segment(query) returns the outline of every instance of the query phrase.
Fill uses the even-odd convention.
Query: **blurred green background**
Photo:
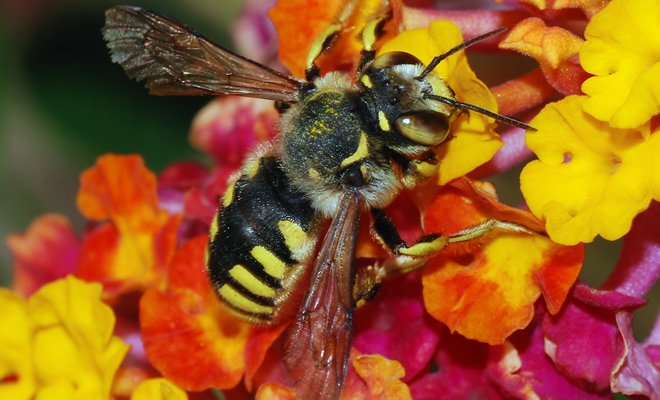
[[[109,152],[142,154],[150,170],[157,171],[177,160],[204,157],[188,145],[187,134],[193,116],[210,99],[193,97],[151,97],[141,84],[127,78],[119,66],[111,62],[100,32],[104,22],[104,10],[110,6],[126,2],[69,0],[0,0],[0,239],[0,286],[10,284],[11,260],[4,242],[7,234],[24,231],[35,217],[48,212],[62,213],[72,220],[77,231],[81,231],[83,222],[75,206],[79,174],[94,163],[97,156]],[[173,16],[230,48],[229,30],[239,11],[241,0],[193,0],[157,1],[129,0],[130,4],[151,8]],[[598,240],[596,244],[587,246],[587,263],[582,278],[595,287],[602,284],[615,263],[621,244]],[[508,64],[511,55],[471,57],[477,74],[489,84],[496,84],[521,73],[519,68],[530,69],[532,62]],[[517,183],[519,170],[495,178],[496,187],[506,203],[519,204],[521,200]],[[657,287],[651,304],[642,310],[635,321],[639,338],[648,331],[656,317],[660,296]]]
[[[6,285],[10,278],[10,258],[4,240],[9,233],[25,231],[32,219],[46,212],[63,213],[71,219],[79,233],[83,222],[74,206],[80,172],[92,165],[99,155],[109,152],[142,154],[149,168],[156,172],[176,160],[203,157],[188,145],[187,134],[193,115],[211,99],[199,97],[164,97],[150,96],[142,85],[127,78],[119,66],[111,62],[100,31],[104,23],[104,10],[110,6],[127,2],[67,0],[0,0],[0,238],[0,284]],[[240,8],[240,0],[200,0],[156,1],[130,0],[130,4],[151,8],[174,16],[226,46],[230,46],[229,29]]]

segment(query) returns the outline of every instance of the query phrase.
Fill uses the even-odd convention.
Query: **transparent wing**
[[[129,76],[140,81],[144,80],[151,93],[159,95],[208,95],[233,94],[281,101],[289,103],[296,102],[298,92],[304,82],[234,53],[214,43],[209,39],[175,20],[141,8],[126,6],[118,6],[106,10],[106,23],[103,29],[103,34],[112,55],[112,60],[120,64]]]
[[[299,398],[307,400],[322,399],[338,399],[345,379],[351,347],[352,323],[352,288],[354,277],[354,257],[359,221],[364,200],[359,194],[348,194],[343,197],[338,211],[329,228],[313,267],[309,288],[285,344],[285,356],[284,361],[294,382],[294,387]]]

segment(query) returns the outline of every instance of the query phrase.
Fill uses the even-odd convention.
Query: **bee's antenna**
[[[481,35],[464,42],[458,45],[446,52],[433,58],[429,65],[424,69],[420,75],[415,78],[417,80],[421,80],[427,75],[434,69],[435,69],[440,62],[449,56],[470,46],[476,43],[507,30],[507,28],[501,28]]]
[[[428,94],[424,97],[438,101],[459,109],[464,109],[471,110],[490,117],[507,124],[513,126],[532,131],[537,131],[533,127],[515,119],[501,115],[477,106],[471,104],[465,103],[446,97]]]

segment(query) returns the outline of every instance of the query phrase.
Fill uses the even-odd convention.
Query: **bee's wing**
[[[284,361],[294,382],[294,387],[299,398],[307,400],[316,399],[338,399],[344,382],[351,348],[352,322],[352,289],[354,277],[354,264],[355,250],[360,214],[365,200],[358,194],[345,194],[342,199],[337,212],[329,228],[313,267],[308,290],[302,303],[294,324],[285,344],[285,356]]]
[[[225,49],[179,22],[151,11],[135,7],[125,6],[118,6],[106,10],[106,23],[103,29],[103,34],[112,55],[113,61],[119,63],[130,77],[140,81],[144,80],[151,93],[159,95],[208,95],[233,94],[275,100],[289,103],[298,101],[297,94],[303,82]]]

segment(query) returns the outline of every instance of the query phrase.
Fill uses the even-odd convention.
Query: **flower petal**
[[[211,387],[230,388],[236,385],[242,377],[245,367],[244,352],[250,329],[248,325],[236,319],[221,308],[214,296],[204,269],[204,255],[207,237],[197,237],[186,242],[176,253],[170,266],[169,276],[170,288],[165,292],[152,289],[146,291],[140,303],[140,322],[144,345],[149,359],[156,368],[166,377],[185,389],[197,391]]]
[[[83,172],[80,178],[81,186],[77,198],[77,205],[82,214],[89,219],[99,221],[113,218],[118,220],[118,224],[150,224],[156,217],[158,203],[155,175],[145,168],[142,158],[136,155],[125,156],[108,154],[98,158],[95,166]]]
[[[259,143],[270,140],[275,137],[278,115],[272,101],[234,96],[217,97],[197,113],[193,121],[189,136],[192,145],[210,155],[216,160],[217,165],[238,168],[242,163],[244,159]]]
[[[288,0],[286,1],[280,0],[269,10],[269,15],[272,20],[278,35],[280,61],[296,76],[303,77],[306,66],[305,61],[313,40],[321,33],[323,29],[331,23],[341,10],[344,2],[339,0],[327,1]]]
[[[546,106],[532,122],[539,131],[527,133],[527,144],[538,156],[540,160],[530,162],[521,173],[521,189],[532,212],[538,217],[546,220],[546,227],[551,238],[558,243],[569,244],[580,242],[590,242],[598,234],[609,240],[618,239],[629,230],[634,216],[648,207],[651,199],[659,195],[659,183],[655,172],[660,165],[656,156],[660,150],[660,135],[634,131],[614,129],[582,112],[582,106],[587,99],[583,96],[570,96],[560,101]]]
[[[645,350],[655,347],[656,351],[660,346],[660,342],[650,343],[643,345],[636,342],[633,336],[632,325],[632,314],[629,312],[622,312],[617,314],[616,318],[617,326],[622,336],[625,349],[625,357],[617,367],[612,376],[612,390],[628,395],[632,396],[636,395],[645,396],[652,399],[660,397],[660,369],[658,365],[658,357],[654,357]]]
[[[169,267],[167,289],[163,291],[154,289],[147,290],[140,301],[140,323],[145,349],[152,364],[167,378],[186,390],[199,391],[214,387],[225,389],[235,387],[249,367],[254,372],[264,358],[264,354],[283,329],[279,327],[268,328],[256,327],[234,317],[219,303],[208,279],[204,266],[204,258],[207,236],[200,236],[189,240],[178,250]]]
[[[180,215],[170,215],[159,207],[155,175],[147,169],[139,156],[122,156],[109,154],[99,158],[96,165],[81,174],[81,186],[77,200],[79,208],[86,217],[98,221],[104,221],[89,231],[84,238],[77,275],[83,279],[102,282],[110,295],[116,295],[132,289],[138,289],[155,284],[162,278],[164,266],[174,253],[177,230],[180,223]]]
[[[494,386],[490,384],[484,371],[487,365],[489,346],[475,341],[469,340],[460,335],[452,334],[446,329],[439,329],[441,335],[440,344],[434,357],[428,368],[428,372],[419,376],[409,384],[414,399],[418,400],[453,399],[481,399],[500,400],[501,396]]]
[[[635,219],[631,232],[626,236],[620,259],[612,275],[606,283],[607,287],[639,300],[649,297],[660,276],[660,264],[657,259],[660,254],[660,232],[656,223],[660,217],[660,203],[654,201],[649,209]],[[660,318],[656,318],[656,325],[650,335],[643,343],[639,343],[634,339],[631,325],[632,311],[631,308],[618,312],[616,316],[616,323],[625,347],[625,355],[618,364],[612,376],[611,385],[613,389],[628,395],[640,395],[652,398],[660,396],[660,370],[657,356],[653,356],[653,348],[657,349],[660,345]]]
[[[355,321],[353,346],[363,354],[379,354],[389,359],[398,361],[406,372],[405,381],[409,381],[427,367],[438,345],[439,335],[437,324],[425,313],[421,293],[421,286],[418,274],[411,273],[404,276],[397,276],[385,281],[374,300],[356,310],[354,320]]]
[[[504,41],[499,44],[501,48],[514,50],[533,58],[539,63],[549,83],[563,95],[580,93],[580,85],[588,76],[577,63],[576,55],[579,51],[583,41],[576,35],[561,27],[548,27],[541,18],[531,17],[518,23],[510,32]]]
[[[13,287],[24,295],[30,295],[45,284],[74,272],[78,259],[78,255],[80,248],[80,243],[68,219],[64,216],[57,214],[47,214],[38,218],[31,223],[26,233],[10,235],[7,239],[7,246],[15,257]]]
[[[491,349],[491,361],[486,371],[492,382],[498,385],[500,390],[508,397],[523,399],[582,399],[587,400],[610,399],[612,395],[608,392],[596,391],[581,387],[570,380],[559,372],[545,353],[542,332],[538,325],[516,335],[516,336],[502,345]]]
[[[109,399],[111,387],[115,374],[129,347],[119,338],[113,335],[115,319],[112,309],[100,301],[102,289],[98,283],[89,284],[70,276],[44,286],[29,299],[29,312],[35,328],[33,340],[33,358],[35,373],[40,384],[38,398],[62,398],[53,396],[65,394],[72,399]]]
[[[590,19],[602,9],[602,8],[607,4],[601,0],[554,0],[553,8],[557,9],[572,8],[580,8],[584,12],[586,16]]]
[[[268,383],[260,386],[255,396],[255,400],[299,400],[293,389],[277,383]]]
[[[541,236],[508,234],[495,237],[480,248],[462,252],[463,256],[456,258],[448,256],[453,250],[450,245],[442,256],[431,258],[423,272],[424,299],[427,310],[432,316],[466,337],[492,344],[500,344],[514,331],[525,327],[532,319],[534,302],[542,294],[551,309],[556,312],[563,302],[581,267],[583,252],[581,247],[562,247]],[[468,198],[464,198],[455,192],[443,190],[430,205],[425,218],[425,229],[429,232],[453,233],[481,222],[488,217],[498,219],[496,213],[487,214]]]
[[[0,398],[6,399],[25,400],[32,399],[37,387],[38,383],[34,374],[34,367],[32,363],[32,342],[33,324],[30,318],[26,301],[20,295],[5,288],[0,288]]]
[[[570,300],[560,315],[554,317],[546,316],[543,325],[545,347],[550,357],[561,371],[574,379],[586,382],[598,390],[603,390],[609,387],[612,370],[622,355],[623,351],[615,324],[613,313],[607,314],[596,308]]]
[[[584,110],[599,120],[608,122],[614,128],[635,128],[649,121],[652,116],[660,113],[660,40],[657,33],[657,22],[660,18],[660,3],[653,0],[613,0],[591,20],[585,31],[586,40],[580,52],[581,64],[587,72],[597,75],[584,82],[582,89],[590,98],[584,103]]]
[[[168,380],[163,378],[155,378],[146,380],[141,383],[137,387],[131,396],[131,400],[188,400],[188,396],[184,391]]]
[[[379,355],[360,355],[353,359],[352,364],[357,374],[365,383],[367,387],[367,397],[364,399],[383,400],[399,400],[412,399],[408,386],[400,380],[406,372],[398,362],[389,360]]]

